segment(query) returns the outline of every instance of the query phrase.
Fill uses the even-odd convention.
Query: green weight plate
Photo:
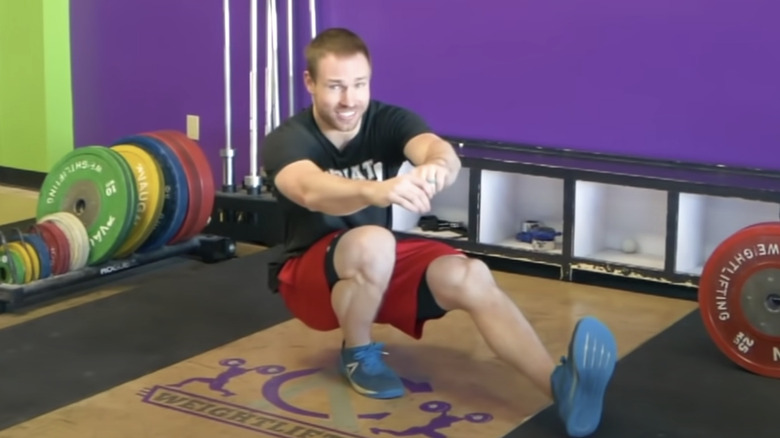
[[[36,216],[38,220],[49,215],[61,212],[71,213],[79,219],[86,229],[89,240],[89,255],[87,259],[87,265],[94,265],[108,261],[122,245],[132,227],[137,207],[137,188],[131,169],[117,152],[101,146],[88,146],[76,149],[68,154],[55,164],[45,179],[41,188]]]
[[[0,283],[13,284],[21,284],[25,283],[25,277],[26,273],[23,260],[15,251],[6,250],[0,246]]]

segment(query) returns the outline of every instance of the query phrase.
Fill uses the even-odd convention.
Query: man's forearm
[[[325,173],[302,180],[305,207],[310,210],[336,216],[350,215],[370,205],[369,188],[377,182],[362,180],[353,180]]]
[[[449,171],[449,177],[445,184],[449,185],[452,184],[455,180],[461,167],[461,162],[459,158],[451,144],[443,140],[435,140],[428,148],[423,164],[437,164],[447,168]]]

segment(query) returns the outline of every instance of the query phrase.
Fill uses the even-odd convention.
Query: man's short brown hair
[[[364,41],[355,33],[345,28],[331,28],[323,31],[316,36],[306,47],[305,54],[308,71],[313,80],[316,80],[318,63],[325,56],[331,54],[338,56],[348,56],[360,53],[364,55],[370,63],[371,60],[368,48]]]

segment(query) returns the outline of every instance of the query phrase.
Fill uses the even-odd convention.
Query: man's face
[[[339,57],[330,54],[320,60],[316,79],[306,73],[305,80],[307,88],[312,97],[314,108],[324,129],[345,132],[350,132],[357,129],[370,100],[370,79],[371,69],[368,61],[364,55],[360,54]]]

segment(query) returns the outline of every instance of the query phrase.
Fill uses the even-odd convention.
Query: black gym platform
[[[603,425],[593,437],[610,438],[648,438],[777,437],[775,420],[780,399],[780,380],[754,375],[739,368],[719,352],[707,335],[698,312],[694,311],[620,361],[605,401]],[[507,436],[513,438],[546,438],[556,436],[565,436],[554,408],[549,407]]]

